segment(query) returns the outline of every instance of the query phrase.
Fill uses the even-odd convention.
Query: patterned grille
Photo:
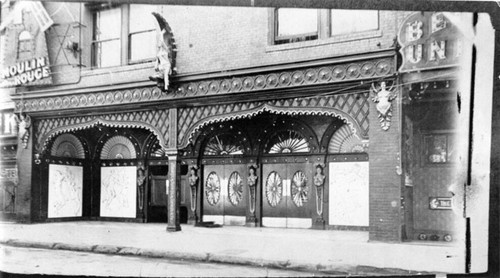
[[[349,115],[360,129],[358,134],[367,139],[369,126],[368,117],[369,110],[368,93],[358,93],[356,94],[349,94],[301,98],[285,99],[240,103],[235,103],[219,105],[197,107],[179,108],[178,113],[178,142],[181,146],[186,144],[195,126],[199,126],[205,122],[210,122],[209,118],[214,121],[224,121],[239,118],[247,118],[257,113],[274,108],[280,109],[280,113],[294,113],[301,109],[303,114],[324,114],[340,112]]]
[[[96,120],[98,119],[106,121],[108,125],[118,127],[143,128],[153,131],[159,138],[160,142],[164,142],[164,146],[168,145],[169,137],[169,110],[155,110],[153,111],[145,111],[99,115],[75,117],[67,117],[47,119],[36,121],[34,127],[36,131],[36,146],[40,153],[42,152],[47,142],[51,137],[61,133],[79,129],[89,128],[96,124]]]

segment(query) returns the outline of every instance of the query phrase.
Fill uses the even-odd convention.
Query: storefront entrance
[[[310,228],[312,225],[309,201],[311,193],[311,165],[308,163],[277,163],[275,164],[264,164],[262,173],[263,181],[262,223],[263,226],[270,227]],[[294,161],[293,157],[284,158],[268,158],[269,161],[280,160],[285,160]]]
[[[228,165],[205,165],[203,173],[204,191],[203,206],[204,210],[203,221],[212,221],[217,224],[232,225],[245,225],[245,219],[248,201],[248,191],[246,187],[246,165],[242,164],[232,164]]]

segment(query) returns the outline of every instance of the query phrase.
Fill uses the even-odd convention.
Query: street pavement
[[[180,232],[166,232],[166,224],[153,224],[112,222],[82,221],[35,224],[26,224],[0,223],[0,244],[4,246],[76,251],[113,255],[136,256],[202,263],[218,263],[301,271],[351,275],[382,274],[393,275],[441,273],[463,273],[465,264],[464,247],[457,243],[451,243],[423,241],[408,243],[368,242],[368,232],[295,229],[257,228],[226,226],[219,228],[208,228],[183,225]],[[8,267],[3,263],[1,268]]]
[[[318,272],[306,272],[272,268],[212,263],[205,263],[144,257],[140,256],[134,256],[112,255],[72,251],[28,248],[5,246],[0,246],[0,268],[3,272],[15,274],[32,274],[74,276],[115,276],[138,277],[304,277],[325,276],[326,274]]]

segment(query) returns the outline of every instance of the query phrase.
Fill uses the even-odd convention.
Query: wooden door
[[[228,225],[245,225],[246,212],[248,205],[248,193],[245,187],[247,183],[246,180],[246,166],[243,164],[232,164],[228,165],[205,165],[203,175],[203,221],[212,221],[217,224]]]
[[[310,165],[307,163],[279,163],[275,164],[264,164],[262,175],[263,182],[262,219],[263,226],[274,227],[308,228],[312,225],[309,200],[311,188],[311,177]]]
[[[167,222],[168,218],[167,210],[168,206],[168,176],[151,176],[149,191],[148,216],[148,222]]]

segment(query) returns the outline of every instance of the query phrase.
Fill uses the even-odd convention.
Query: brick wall
[[[331,38],[324,35],[318,40],[278,45],[272,45],[270,41],[272,36],[273,8],[175,6],[157,6],[172,28],[177,46],[177,73],[182,76],[197,73],[226,71],[227,70],[285,63],[368,52],[388,48],[393,45],[399,23],[405,13],[394,11],[379,11],[379,30],[343,35]],[[91,12],[84,4],[74,3],[49,2],[44,4],[49,14],[56,14],[51,18],[58,23],[48,33],[48,42],[51,59],[55,72],[64,73],[55,77],[58,84],[78,83],[74,86],[79,87],[146,81],[153,71],[153,63],[148,63],[137,66],[126,66],[97,70],[90,70],[90,48],[92,29],[92,19]],[[70,41],[79,41],[81,49],[81,57],[75,58],[65,45]],[[74,27],[80,19],[83,26]],[[66,38],[56,37],[64,34],[67,30]],[[74,67],[81,62],[83,67]],[[329,11],[325,10],[321,12],[327,15]],[[62,45],[59,39],[65,40]]]
[[[30,136],[28,141],[27,148],[25,148],[19,143],[17,153],[17,158],[18,176],[19,180],[16,191],[15,204],[15,208],[17,221],[26,222],[31,222],[31,217],[32,175],[32,171],[33,133],[33,129],[31,126],[30,131]]]
[[[398,157],[400,153],[400,143],[401,123],[399,119],[400,115],[398,108],[401,100],[399,95],[392,103],[392,120],[390,129],[386,131],[382,130],[379,124],[378,114],[374,102],[370,101],[370,109],[369,120],[371,124],[369,132],[370,143],[369,156],[369,222],[370,227],[369,234],[369,239],[379,241],[401,241],[401,198],[403,181],[401,176],[396,173],[396,168],[399,164]]]

